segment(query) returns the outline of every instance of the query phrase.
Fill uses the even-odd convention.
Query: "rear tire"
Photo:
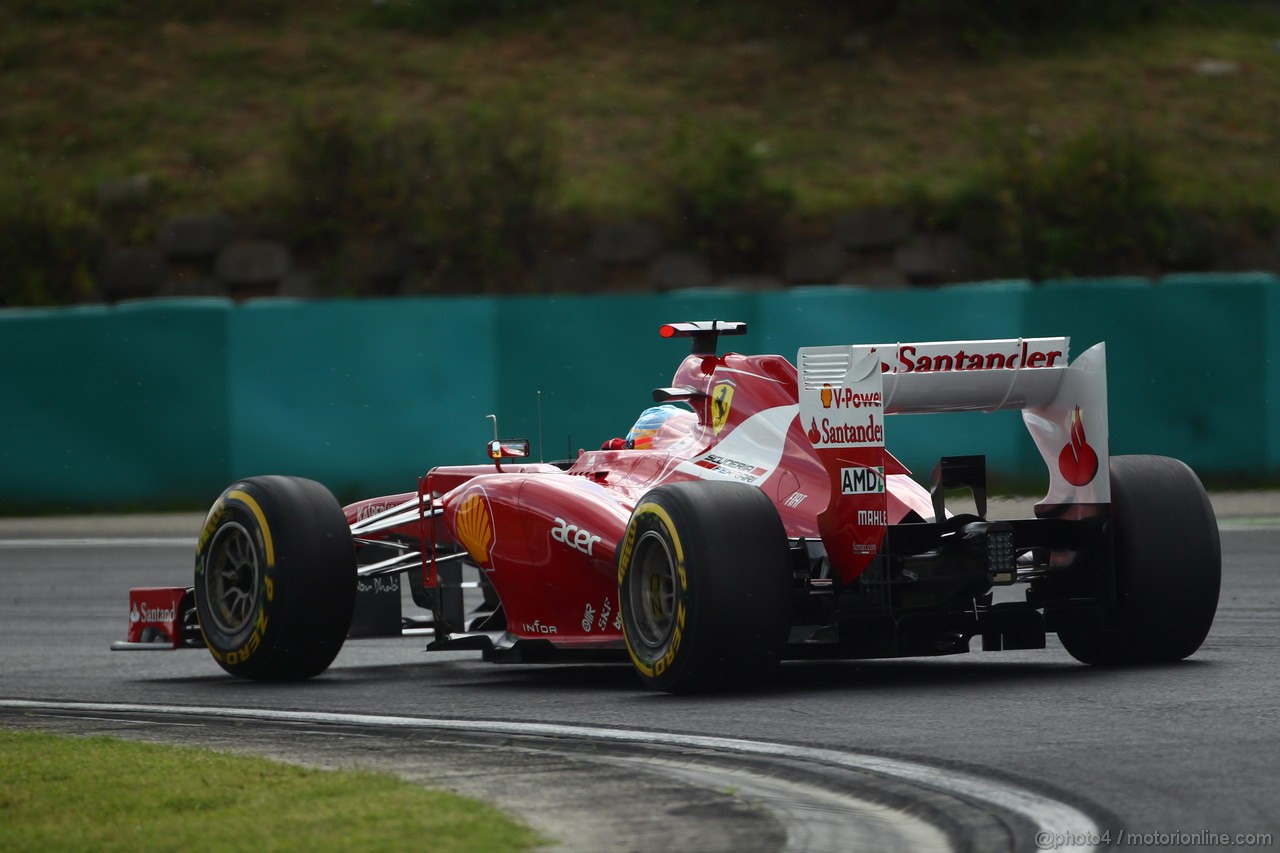
[[[620,605],[625,641],[634,667],[644,683],[656,689],[674,693],[744,689],[771,677],[786,650],[791,612],[791,570],[786,534],[776,510],[763,492],[746,484],[698,481],[663,485],[644,495],[633,513],[617,557]]]
[[[268,476],[241,480],[224,491],[209,512],[198,540],[194,589],[200,627],[209,649],[222,668],[233,675],[259,681],[290,681],[310,678],[324,671],[339,653],[350,626],[356,593],[355,553],[349,526],[338,500],[320,483],[299,478]]]
[[[1118,630],[1103,630],[1100,626],[1064,628],[1058,636],[1070,655],[1085,663],[1103,665],[1173,662],[1188,657],[1198,649],[1209,632],[1216,610],[1221,578],[1221,560],[1218,528],[1212,507],[1198,478],[1182,461],[1152,456],[1122,456],[1111,459],[1113,551],[1118,601]]]

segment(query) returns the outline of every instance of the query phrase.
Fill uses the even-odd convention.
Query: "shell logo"
[[[454,526],[457,539],[466,549],[476,564],[482,567],[488,567],[490,550],[494,540],[494,529],[491,509],[486,497],[480,492],[474,492],[462,501],[454,515]]]

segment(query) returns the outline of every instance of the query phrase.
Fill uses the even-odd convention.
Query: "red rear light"
[[[676,333],[675,327],[669,324],[661,326],[659,332],[661,337],[666,338],[674,337]]]

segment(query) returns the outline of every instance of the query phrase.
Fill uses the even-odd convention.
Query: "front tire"
[[[617,557],[620,602],[625,640],[634,668],[644,682],[655,689],[675,693],[744,689],[771,677],[785,651],[791,615],[791,569],[786,535],[776,509],[761,491],[746,484],[698,481],[663,485],[646,494],[634,510]]]
[[[233,675],[259,681],[290,681],[310,678],[324,671],[339,653],[350,626],[356,591],[355,549],[341,505],[322,484],[300,478],[269,476],[241,480],[224,491],[209,512],[198,540],[194,584],[197,613],[206,644],[221,667]]]
[[[1099,626],[1063,628],[1058,637],[1072,657],[1089,664],[1108,665],[1174,662],[1194,654],[1208,634],[1216,611],[1221,579],[1220,541],[1216,519],[1204,488],[1189,467],[1175,459],[1152,456],[1122,456],[1111,459],[1113,554],[1117,596],[1117,628],[1108,631]]]

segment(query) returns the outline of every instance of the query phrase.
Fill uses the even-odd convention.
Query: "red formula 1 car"
[[[400,625],[398,576],[407,576],[414,603],[431,613],[429,649],[477,649],[493,662],[538,662],[610,657],[629,661],[645,684],[672,692],[745,687],[764,679],[787,658],[876,658],[963,653],[978,636],[984,650],[1043,648],[1052,631],[1075,658],[1093,664],[1173,661],[1196,652],[1213,622],[1221,576],[1216,520],[1199,480],[1181,461],[1151,456],[1108,457],[1105,346],[1099,343],[1069,364],[1067,338],[1047,338],[801,348],[795,366],[780,355],[716,355],[719,336],[745,333],[745,324],[713,321],[664,325],[662,336],[692,339],[692,348],[631,437],[561,464],[527,463],[528,442],[491,442],[492,464],[434,467],[412,492],[363,500],[344,508],[314,481],[275,476],[250,478],[231,485],[215,502],[198,537],[194,587],[133,589],[128,649],[204,645],[226,671],[253,680],[292,680],[319,675],[370,618],[380,589],[393,591],[395,629]],[[983,456],[941,457],[926,489],[885,449],[891,414],[1018,409],[1049,470],[1048,491],[1031,519],[988,520]],[[976,514],[952,514],[943,505],[947,489],[970,489]],[[467,615],[462,593],[467,566],[485,603]]]

